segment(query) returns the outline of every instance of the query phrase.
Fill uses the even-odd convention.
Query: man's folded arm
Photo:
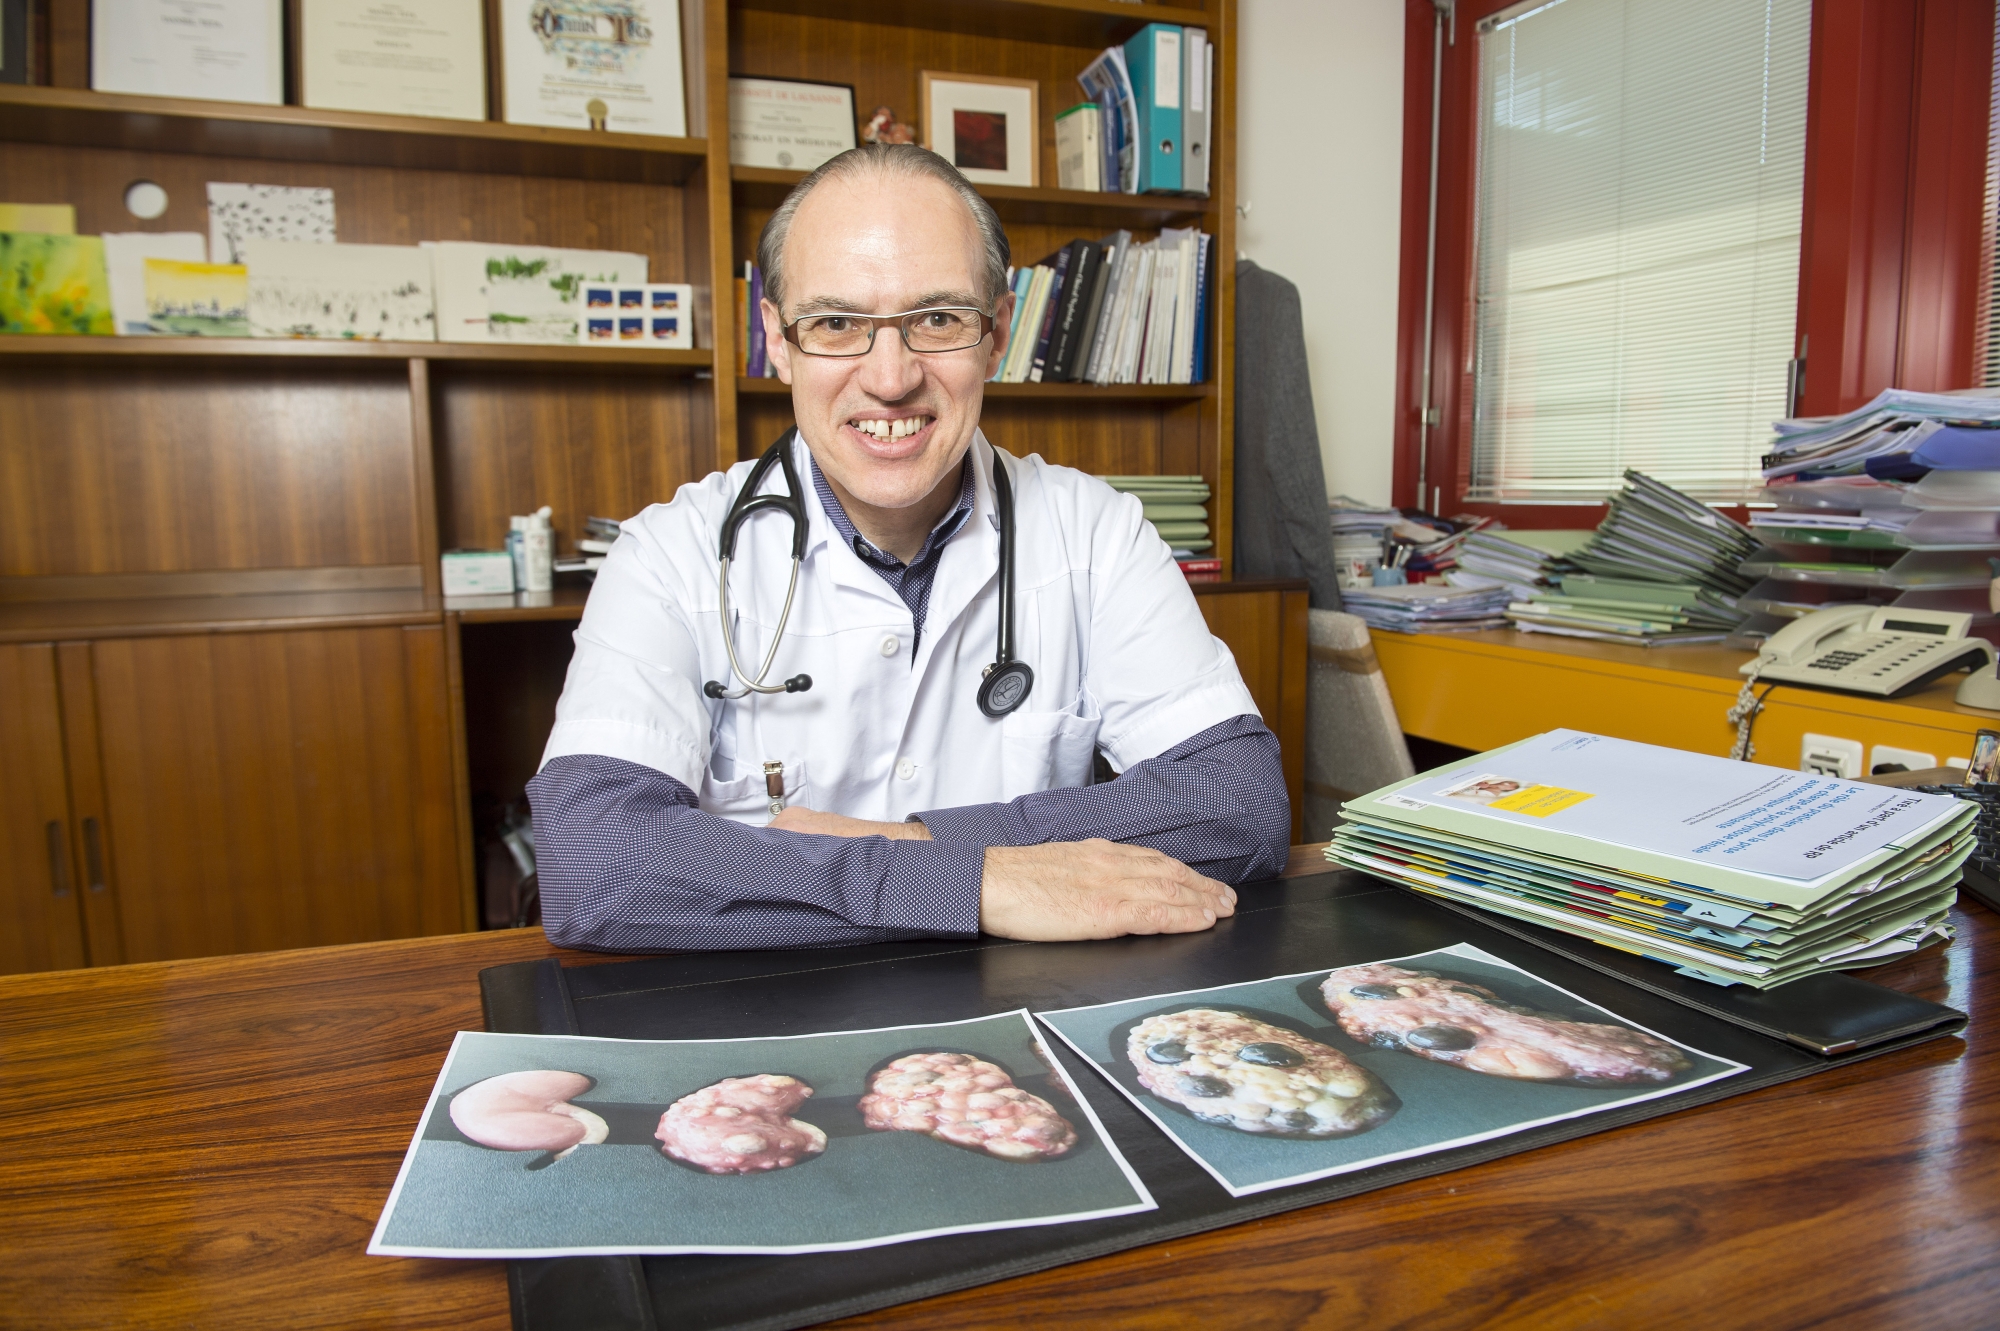
[[[688,786],[653,769],[599,754],[557,756],[529,783],[543,919],[550,939],[561,946],[603,950],[712,949],[814,946],[933,936],[969,937],[977,935],[984,850],[976,844],[816,836],[747,826],[703,812]]]
[[[1287,862],[1292,817],[1276,738],[1256,715],[1241,715],[1211,726],[1161,754],[1137,763],[1110,783],[1032,793],[1006,803],[975,805],[918,814],[935,843],[965,846],[1020,846],[1098,838],[1152,847],[1214,878],[1233,884],[1277,875]]]

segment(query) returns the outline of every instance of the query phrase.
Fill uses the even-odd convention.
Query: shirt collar
[[[961,463],[961,485],[955,505],[933,528],[915,558],[907,565],[873,545],[856,528],[808,449],[808,467],[824,513],[846,546],[866,562],[889,569],[900,569],[922,564],[958,533],[974,510],[977,489],[974,469],[970,464],[971,449]]]

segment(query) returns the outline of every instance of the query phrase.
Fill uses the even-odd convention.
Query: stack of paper
[[[1504,614],[1510,596],[1504,589],[1464,588],[1437,583],[1426,583],[1376,587],[1358,587],[1342,590],[1343,609],[1364,619],[1372,628],[1400,632],[1464,632],[1507,626]]]
[[[1509,607],[1508,616],[1522,630],[1645,644],[1718,640],[1745,618],[1736,601],[1752,585],[1739,568],[1759,544],[1743,527],[1694,500],[1636,471],[1627,471],[1625,489],[1611,499],[1610,511],[1590,540],[1564,557],[1583,572],[1561,576],[1561,591],[1541,592]]]
[[[1210,487],[1200,475],[1170,476],[1105,476],[1100,478],[1117,491],[1133,494],[1141,500],[1146,518],[1172,549],[1177,557],[1209,550],[1213,545],[1205,505],[1211,494]]]
[[[1455,586],[1504,586],[1516,599],[1525,600],[1537,594],[1559,588],[1562,573],[1576,571],[1566,558],[1589,542],[1593,533],[1582,530],[1526,531],[1485,529],[1467,535],[1457,552],[1457,569],[1449,577]]]
[[[1703,980],[1765,988],[1819,972],[1869,965],[1951,934],[1947,918],[1962,864],[1974,849],[1976,807],[1947,797],[1835,779],[1559,729],[1404,781],[1345,804],[1327,858],[1427,893],[1650,957]]]
[[[1885,478],[1912,478],[1943,462],[1978,468],[2000,468],[2000,434],[1993,431],[2000,422],[2000,389],[1975,389],[1957,393],[1923,393],[1891,388],[1884,391],[1865,406],[1836,417],[1785,420],[1776,423],[1777,439],[1763,461],[1767,481],[1789,476],[1816,477],[1865,474]],[[1981,458],[1965,457],[1968,452],[1987,455]]]

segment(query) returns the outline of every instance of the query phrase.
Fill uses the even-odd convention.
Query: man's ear
[[[790,362],[791,344],[784,339],[782,314],[776,305],[767,298],[760,302],[760,327],[754,335],[765,337],[767,356],[780,381],[788,385],[792,383],[792,368]]]
[[[1013,318],[1015,310],[1015,296],[1011,290],[995,305],[994,324],[985,377],[991,379],[1002,363],[1011,340]]]

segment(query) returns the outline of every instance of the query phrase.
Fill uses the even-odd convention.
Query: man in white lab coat
[[[763,335],[778,376],[791,385],[797,430],[785,439],[806,527],[795,598],[789,591],[795,526],[776,508],[750,512],[736,530],[727,601],[738,674],[725,641],[717,567],[724,523],[754,464],[711,475],[626,523],[592,590],[541,771],[531,785],[545,925],[558,944],[611,949],[820,945],[926,935],[1066,939],[1201,930],[1234,911],[1234,884],[1282,869],[1291,819],[1275,740],[1138,501],[1080,472],[995,451],[978,429],[984,385],[1009,345],[1008,244],[990,208],[944,159],[911,145],[867,145],[809,175],[774,215],[760,243]],[[1014,514],[1013,656],[1033,671],[1018,709],[994,718],[979,698],[996,656],[1003,603],[996,463],[1005,470]],[[802,690],[744,693],[742,679],[811,681]],[[784,467],[769,466],[756,493],[786,496]],[[1120,776],[1090,785],[1099,750]]]

